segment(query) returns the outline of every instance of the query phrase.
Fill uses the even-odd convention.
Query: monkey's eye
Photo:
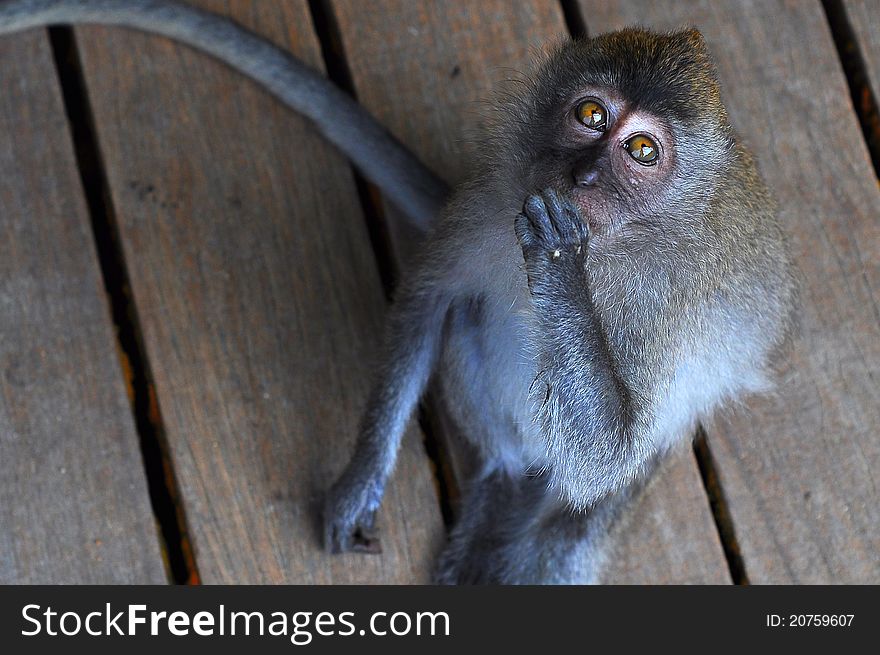
[[[648,166],[653,165],[657,162],[659,154],[657,144],[649,137],[645,135],[635,135],[627,140],[623,145],[624,148],[634,160],[643,165]]]
[[[576,112],[578,120],[588,128],[598,131],[605,131],[607,124],[607,111],[604,106],[594,100],[586,100],[578,105]]]

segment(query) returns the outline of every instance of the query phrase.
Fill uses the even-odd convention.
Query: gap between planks
[[[48,33],[80,178],[88,209],[92,234],[96,247],[103,286],[109,303],[116,336],[115,345],[134,419],[152,508],[165,560],[168,581],[177,584],[198,584],[199,576],[194,554],[187,534],[186,521],[172,462],[168,453],[161,416],[146,355],[142,343],[137,309],[130,291],[129,276],[120,245],[115,215],[109,199],[110,195],[74,36],[71,27],[51,27]]]
[[[850,92],[852,104],[859,121],[865,143],[871,156],[875,174],[880,178],[880,115],[876,94],[877,90],[872,88],[867,70],[864,53],[860,45],[849,16],[841,0],[822,0],[822,4],[837,53]]]
[[[441,514],[447,530],[451,527],[453,520],[453,509],[459,497],[459,482],[455,477],[452,456],[447,450],[442,433],[445,423],[436,402],[432,400],[429,393],[429,398],[422,401],[418,407],[417,420],[424,439],[425,452],[432,466],[432,472],[438,492]],[[400,267],[395,255],[392,235],[388,220],[382,206],[381,194],[378,188],[368,182],[355,167],[351,166],[357,189],[359,201],[365,218],[373,252],[379,272],[386,298],[390,302],[400,274]],[[322,57],[330,80],[356,100],[357,95],[344,50],[337,21],[327,0],[308,0],[314,31],[320,44]]]

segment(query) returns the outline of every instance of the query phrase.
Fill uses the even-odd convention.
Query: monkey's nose
[[[599,177],[599,172],[594,168],[575,168],[573,172],[573,178],[576,185],[580,187],[588,187],[594,185],[597,181]]]

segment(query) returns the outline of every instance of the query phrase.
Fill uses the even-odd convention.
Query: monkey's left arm
[[[524,255],[534,310],[533,346],[540,370],[531,394],[536,405],[536,418],[546,442],[552,479],[575,507],[587,507],[635,479],[657,449],[649,437],[654,415],[649,399],[654,396],[663,368],[661,361],[648,361],[647,353],[653,351],[636,330],[628,341],[625,359],[612,347],[596,308],[587,263],[590,232],[573,203],[550,191],[527,198],[523,213],[516,218],[515,230]]]

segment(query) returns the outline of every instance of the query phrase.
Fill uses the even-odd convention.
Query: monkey
[[[772,386],[772,358],[788,332],[797,294],[790,258],[775,206],[752,157],[729,121],[708,47],[696,28],[658,34],[638,27],[557,44],[519,91],[497,101],[470,179],[453,192],[353,100],[293,56],[229,20],[170,0],[7,0],[0,4],[0,34],[51,24],[101,23],[160,34],[207,52],[253,79],[305,117],[397,205],[425,237],[401,281],[388,314],[383,352],[349,465],[326,495],[323,540],[331,552],[380,550],[375,519],[406,426],[431,377],[438,377],[446,410],[477,449],[480,461],[435,572],[435,583],[576,583],[597,581],[608,558],[605,535],[661,459],[721,405]]]
[[[658,462],[722,404],[772,387],[774,354],[786,338],[796,298],[792,265],[775,206],[752,157],[729,121],[708,47],[697,29],[661,34],[630,27],[618,32],[565,42],[554,49],[520,91],[497,102],[473,177],[456,191],[428,237],[414,268],[405,275],[389,315],[384,359],[371,394],[352,460],[327,497],[325,540],[336,551],[377,549],[375,516],[407,420],[430,378],[437,373],[446,407],[482,457],[434,576],[437,583],[581,583],[598,581],[608,557],[604,536]]]

